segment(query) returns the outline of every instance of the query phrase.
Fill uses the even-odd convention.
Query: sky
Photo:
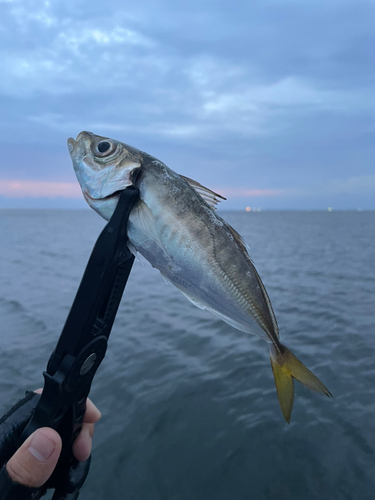
[[[0,208],[84,208],[85,204],[73,171],[66,144],[67,138],[86,130],[130,144],[160,159],[175,171],[191,178],[227,197],[221,208],[243,210],[246,206],[267,209],[375,209],[375,0],[192,0],[188,2],[148,0],[137,1],[117,0],[0,0],[0,127],[2,150],[0,158]]]

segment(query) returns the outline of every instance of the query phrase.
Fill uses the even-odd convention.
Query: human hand
[[[62,446],[61,439],[58,433],[50,428],[45,427],[36,430],[22,445],[10,459],[7,463],[6,469],[10,478],[15,482],[29,487],[38,488],[44,484],[52,474],[55,468],[59,458]],[[88,399],[86,404],[87,406],[81,431],[73,445],[73,453],[77,460],[82,462],[87,460],[91,453],[94,424],[101,418],[101,413],[92,402]],[[34,392],[40,393],[43,391],[39,390]]]

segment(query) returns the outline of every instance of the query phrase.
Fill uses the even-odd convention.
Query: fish
[[[129,249],[134,255],[138,252],[171,283],[183,293],[195,306],[209,311],[236,329],[260,336],[269,344],[271,364],[281,410],[286,422],[290,422],[294,398],[294,379],[311,389],[332,398],[332,395],[322,382],[286,347],[280,342],[277,321],[266,289],[250,257],[249,249],[240,234],[219,216],[215,210],[217,204],[223,197],[190,178],[180,175],[153,156],[119,141],[84,131],[75,138],[68,138],[68,147],[74,169],[84,197],[89,206],[105,219],[109,220],[117,205],[121,191],[132,185],[139,189],[139,198],[130,214],[127,227]]]

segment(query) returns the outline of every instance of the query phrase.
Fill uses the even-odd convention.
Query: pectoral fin
[[[163,250],[164,253],[167,253],[165,249],[164,245],[159,233],[156,228],[157,227],[155,219],[150,209],[143,200],[139,200],[135,206],[132,211],[132,217],[133,223],[137,225],[137,230],[141,233],[148,239],[152,239],[159,248]]]

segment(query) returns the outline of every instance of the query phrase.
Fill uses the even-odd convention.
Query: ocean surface
[[[282,341],[323,381],[334,395],[333,400],[312,392],[296,383],[294,408],[290,426],[284,421],[278,404],[266,342],[234,329],[207,312],[197,309],[174,287],[166,284],[158,272],[147,263],[135,262],[110,339],[107,354],[94,380],[91,397],[104,414],[96,428],[91,471],[79,498],[83,500],[109,499],[144,500],[374,500],[375,492],[375,212],[219,212],[242,235],[251,249],[251,256],[268,291],[279,323]],[[62,328],[93,245],[105,222],[91,211],[1,210],[0,215],[0,415],[22,397],[25,390],[42,386],[42,373]]]

